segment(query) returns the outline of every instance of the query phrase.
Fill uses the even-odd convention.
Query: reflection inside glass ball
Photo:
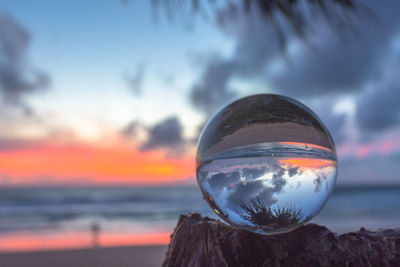
[[[334,143],[328,131],[314,113],[304,105],[292,99],[282,96],[265,94],[247,97],[236,101],[220,111],[208,122],[199,139],[197,155],[197,180],[204,198],[215,212],[224,220],[234,226],[263,234],[273,234],[287,232],[295,229],[311,219],[322,209],[335,185],[337,163]]]

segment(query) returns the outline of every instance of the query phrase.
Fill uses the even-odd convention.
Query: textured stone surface
[[[325,227],[314,224],[308,224],[290,233],[271,236],[264,236],[233,228],[218,221],[208,218],[203,218],[197,213],[186,216],[181,215],[177,226],[172,235],[168,251],[163,266],[206,266],[210,267],[231,266],[400,266],[400,229],[371,232],[362,228],[357,232],[340,235],[335,234]]]

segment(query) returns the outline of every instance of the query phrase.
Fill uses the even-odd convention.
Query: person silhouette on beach
[[[95,248],[100,247],[99,237],[101,228],[99,223],[95,222],[92,222],[91,226],[92,240],[92,246]]]

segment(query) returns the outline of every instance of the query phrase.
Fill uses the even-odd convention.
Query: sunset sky
[[[0,185],[73,185],[92,184],[101,185],[124,184],[141,185],[194,184],[196,139],[206,120],[216,111],[237,98],[258,93],[277,93],[298,99],[316,112],[332,133],[337,146],[339,159],[339,184],[399,184],[400,160],[400,20],[398,14],[400,4],[397,0],[365,1],[375,14],[376,21],[361,11],[355,14],[356,33],[347,33],[344,39],[339,37],[322,18],[315,18],[306,43],[293,34],[289,35],[286,54],[282,53],[270,23],[253,12],[246,16],[238,15],[228,8],[223,8],[217,19],[210,13],[203,17],[188,8],[174,11],[172,19],[164,6],[153,7],[148,1],[40,1],[0,1]]]

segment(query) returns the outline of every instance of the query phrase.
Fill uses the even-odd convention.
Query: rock
[[[187,216],[181,215],[177,226],[173,232],[163,267],[177,266],[206,267],[237,266],[335,266],[400,266],[400,229],[390,230],[383,230],[375,232],[368,231],[362,228],[357,232],[337,235],[325,227],[314,224],[308,224],[289,233],[270,236],[265,236],[234,228],[223,223],[197,214],[192,214]]]

